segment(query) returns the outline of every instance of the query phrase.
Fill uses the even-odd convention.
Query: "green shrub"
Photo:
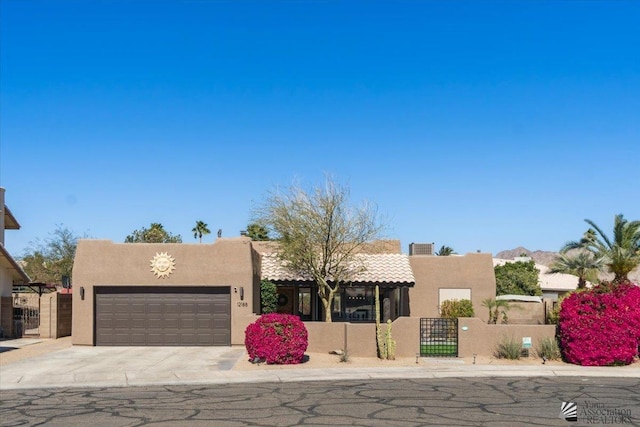
[[[497,346],[494,354],[496,358],[515,360],[520,359],[521,353],[521,343],[512,336],[503,336]]]
[[[542,291],[539,284],[539,271],[535,266],[535,261],[530,261],[524,262],[520,261],[518,262],[508,262],[502,265],[498,265],[494,267],[496,282],[496,295],[508,295],[512,294],[519,295],[523,295],[542,296]]]
[[[260,287],[261,309],[261,314],[266,314],[276,312],[277,308],[277,288],[275,284],[267,280],[262,280]]]
[[[548,360],[559,360],[561,357],[561,355],[557,340],[555,337],[543,337],[536,346],[536,353],[539,358],[544,358]]]
[[[443,301],[440,307],[440,313],[441,317],[446,318],[456,319],[460,317],[474,317],[474,311],[473,306],[471,301],[467,299],[457,300],[447,300]]]

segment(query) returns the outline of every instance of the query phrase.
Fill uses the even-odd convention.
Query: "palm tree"
[[[602,271],[603,265],[603,258],[595,258],[591,252],[581,251],[575,255],[571,255],[567,253],[560,253],[553,261],[547,274],[560,273],[574,275],[578,277],[578,289],[585,289],[587,280],[593,281],[597,280],[598,272]]]
[[[512,308],[507,300],[487,298],[482,301],[481,305],[489,309],[489,317],[488,324],[497,324],[499,319],[500,314],[502,313],[503,319],[502,318],[503,323],[508,323],[508,318],[506,313]]]
[[[451,247],[444,245],[440,248],[440,250],[436,252],[436,255],[439,256],[449,256],[455,253],[453,249]]]
[[[205,235],[210,234],[210,230],[208,229],[208,225],[202,221],[196,221],[196,226],[191,230],[194,234],[194,238],[199,238],[199,241],[201,244],[203,235]]]
[[[571,249],[584,249],[593,254],[596,259],[602,259],[609,272],[614,273],[614,282],[621,282],[628,281],[628,274],[640,265],[640,221],[627,221],[622,214],[617,214],[614,219],[613,238],[609,238],[592,220],[584,219],[591,227],[584,234],[582,240],[569,242],[562,248],[561,252],[565,252]]]

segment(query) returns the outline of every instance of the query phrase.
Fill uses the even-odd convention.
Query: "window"
[[[375,303],[374,288],[368,287],[353,287],[345,289],[345,320],[352,321],[370,321],[375,320]]]

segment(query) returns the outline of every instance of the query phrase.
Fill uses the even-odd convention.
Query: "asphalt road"
[[[378,380],[327,382],[276,383],[216,385],[73,389],[67,388],[8,390],[0,392],[0,421],[3,426],[198,426],[288,426],[297,425],[320,426],[348,425],[359,426],[422,426],[441,425],[464,426],[527,426],[640,425],[640,378],[580,378],[536,377],[532,378],[462,378]],[[569,422],[560,418],[561,402],[577,403],[578,422]]]

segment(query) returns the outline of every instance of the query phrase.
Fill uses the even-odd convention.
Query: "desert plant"
[[[275,284],[267,280],[263,279],[260,285],[261,311],[262,314],[266,314],[276,312],[277,308],[277,288]]]
[[[494,353],[495,357],[500,358],[514,360],[520,359],[521,353],[521,343],[512,336],[503,336],[497,345]]]
[[[597,366],[630,364],[638,354],[638,349],[640,342],[640,287],[630,282],[603,283],[591,289],[573,293],[562,302],[559,318],[559,334],[562,353],[566,361],[580,365]]]
[[[387,359],[387,350],[381,328],[380,319],[380,310],[379,291],[379,287],[377,284],[375,287],[375,311],[376,333],[376,338],[378,357],[382,359]]]
[[[447,300],[443,301],[440,307],[440,317],[447,318],[456,319],[459,317],[474,317],[474,312],[473,305],[471,301],[467,299],[457,300]]]
[[[436,255],[439,256],[449,256],[455,254],[454,250],[451,247],[444,245],[442,246],[441,246],[440,250],[436,252]]]
[[[555,337],[542,337],[537,344],[535,349],[536,353],[539,358],[543,358],[549,360],[557,360],[561,358],[561,355],[557,340]]]
[[[492,323],[496,323],[494,317],[494,309],[496,304],[496,300],[492,298],[487,298],[482,301],[482,306],[488,308],[489,312],[489,318],[487,323],[492,324]]]
[[[489,317],[488,324],[497,324],[502,315],[502,323],[507,324],[508,320],[507,312],[511,309],[509,302],[505,300],[499,300],[491,298],[487,298],[482,301],[482,306],[489,308]]]
[[[251,361],[264,361],[269,364],[296,364],[301,363],[308,345],[308,333],[303,323],[298,316],[284,314],[272,313],[263,315],[245,329],[245,345]]]
[[[343,349],[339,355],[339,359],[341,363],[345,363],[349,362],[349,357],[350,357],[349,353],[347,349]]]
[[[387,356],[387,360],[395,360],[396,341],[392,339],[391,333],[392,331],[392,323],[390,319],[387,322],[387,328],[385,332],[385,344]]]

